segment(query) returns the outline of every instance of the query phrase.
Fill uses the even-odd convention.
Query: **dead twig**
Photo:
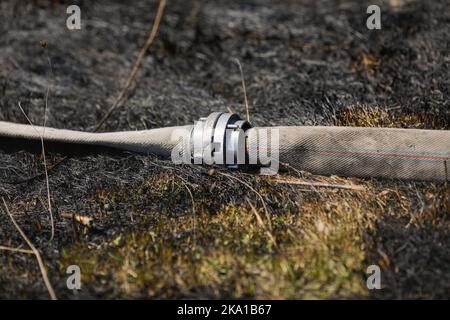
[[[155,20],[150,33],[145,44],[141,49],[123,88],[119,93],[111,107],[105,115],[96,126],[94,131],[97,132],[102,126],[109,118],[112,114],[120,105],[125,96],[125,95],[129,88],[137,73],[145,55],[145,54],[153,42],[159,27],[160,22],[163,14],[166,3],[166,0],[160,0]]]
[[[2,200],[6,211],[15,227],[21,236],[30,248],[37,260],[40,271],[42,275],[43,280],[46,287],[52,300],[57,300],[57,298],[54,291],[52,286],[48,278],[47,272],[41,256],[39,252],[33,244],[22,230],[15,220],[8,207],[6,202],[4,198],[2,196]]]
[[[326,183],[318,182],[304,181],[296,179],[282,180],[284,179],[275,179],[271,181],[273,181],[277,183],[285,184],[289,184],[307,186],[314,187],[333,188],[351,190],[361,191],[365,191],[367,189],[363,186],[357,185],[338,184]]]
[[[47,209],[49,213],[51,225],[51,234],[50,241],[54,240],[55,229],[53,215],[52,211],[51,198],[49,183],[47,163],[46,160],[44,140],[46,121],[46,113],[48,100],[49,88],[47,88],[46,98],[44,112],[44,119],[43,130],[42,135],[39,135],[40,137],[42,152],[44,168],[46,182],[46,186],[48,205]],[[21,111],[29,123],[35,131],[39,134],[38,130],[36,128],[23,109],[19,100],[18,105]]]

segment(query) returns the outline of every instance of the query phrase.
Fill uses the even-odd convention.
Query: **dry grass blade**
[[[22,230],[15,220],[8,207],[6,202],[4,198],[2,196],[2,200],[6,211],[15,227],[21,236],[30,248],[37,260],[42,276],[45,285],[47,289],[52,300],[57,300],[57,298],[54,291],[52,286],[48,278],[47,272],[41,256],[39,252],[33,244]]]
[[[113,104],[104,117],[100,121],[96,126],[94,131],[98,131],[102,126],[109,118],[112,114],[120,105],[125,96],[125,95],[129,88],[137,73],[145,55],[145,54],[153,42],[159,27],[160,22],[163,14],[166,3],[166,0],[160,0],[158,9],[155,20],[150,33],[145,44],[141,49],[129,75],[124,86],[116,98]]]
[[[47,202],[51,225],[51,234],[50,241],[54,240],[55,229],[53,215],[52,211],[51,198],[49,183],[47,163],[46,160],[44,140],[46,121],[46,117],[48,101],[49,88],[47,88],[46,96],[45,101],[44,118],[44,122],[42,135],[39,135],[40,137],[41,146],[43,159],[44,168],[46,183],[47,198]],[[35,131],[39,134],[38,130],[35,127],[23,109],[19,100],[18,105],[21,111],[29,123]]]
[[[247,121],[250,121],[249,110],[247,95],[245,82],[243,70],[242,66],[239,60],[237,59],[238,58],[234,59],[239,68],[240,72],[242,85],[243,89],[244,99],[244,105],[246,113],[247,119]]]
[[[48,208],[49,213],[51,222],[51,234],[50,241],[54,240],[55,229],[53,215],[52,210],[51,197],[49,184],[48,171],[45,152],[44,141],[47,117],[48,101],[49,92],[50,88],[47,88],[47,90],[45,100],[44,115],[44,119],[43,130],[41,138],[41,144],[43,160],[44,168],[46,183],[47,198]],[[51,63],[49,58],[50,67],[51,67]]]
[[[0,246],[0,250],[7,251],[23,253],[29,254],[33,254],[35,253],[31,250],[24,249],[20,248],[16,248],[4,246]]]

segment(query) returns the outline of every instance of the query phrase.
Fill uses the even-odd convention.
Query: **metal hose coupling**
[[[214,112],[205,118],[201,118],[195,124],[192,130],[190,140],[190,152],[192,164],[222,165],[228,168],[236,168],[246,163],[246,136],[245,131],[252,127],[248,121],[242,119],[236,114],[218,112]]]

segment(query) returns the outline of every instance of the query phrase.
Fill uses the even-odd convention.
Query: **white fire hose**
[[[259,127],[255,128],[235,114],[217,112],[201,119],[193,125],[146,130],[105,133],[93,133],[33,126],[0,121],[0,137],[38,141],[42,138],[47,142],[101,146],[145,154],[153,154],[167,158],[171,157],[175,162],[187,162],[197,164],[222,165],[232,168],[246,165],[271,166],[276,162],[316,174],[362,177],[373,177],[437,181],[445,181],[449,179],[450,153],[450,130],[425,130],[409,129],[309,126],[277,127]]]

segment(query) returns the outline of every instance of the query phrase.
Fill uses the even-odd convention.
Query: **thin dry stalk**
[[[21,236],[30,248],[37,260],[40,271],[42,275],[43,280],[46,287],[52,300],[57,300],[57,298],[54,291],[52,286],[48,278],[47,272],[41,256],[39,252],[33,244],[22,230],[15,220],[8,207],[6,202],[4,198],[2,196],[2,200],[6,211],[15,227]]]
[[[44,113],[43,129],[41,139],[41,144],[43,160],[46,183],[46,187],[48,204],[48,209],[50,217],[51,223],[51,234],[50,241],[54,240],[55,229],[53,215],[52,211],[51,198],[49,183],[47,163],[46,159],[44,143],[44,139],[46,127],[47,119],[48,101],[50,90],[50,83],[47,88],[46,94],[45,98]],[[54,78],[53,72],[53,68],[48,50],[46,43],[43,47],[45,51],[47,57],[50,73],[52,78]]]
[[[247,119],[247,121],[250,121],[249,110],[247,95],[245,82],[243,70],[242,66],[239,60],[240,59],[235,58],[235,61],[239,68],[240,72],[242,85],[244,97],[244,105],[246,113]]]
[[[48,206],[47,208],[49,212],[50,219],[51,225],[51,234],[50,241],[54,240],[55,229],[53,215],[52,211],[51,198],[49,183],[47,163],[46,159],[45,150],[44,139],[46,123],[46,113],[47,109],[48,101],[49,88],[47,88],[45,103],[44,115],[44,119],[43,130],[42,135],[39,135],[41,144],[43,160],[45,174],[46,186]],[[39,134],[38,130],[36,128],[23,109],[19,100],[18,105],[21,111],[29,123],[35,131]]]
[[[20,248],[16,248],[4,246],[0,246],[0,250],[14,252],[30,254],[34,254],[35,253],[31,250],[24,249]]]

